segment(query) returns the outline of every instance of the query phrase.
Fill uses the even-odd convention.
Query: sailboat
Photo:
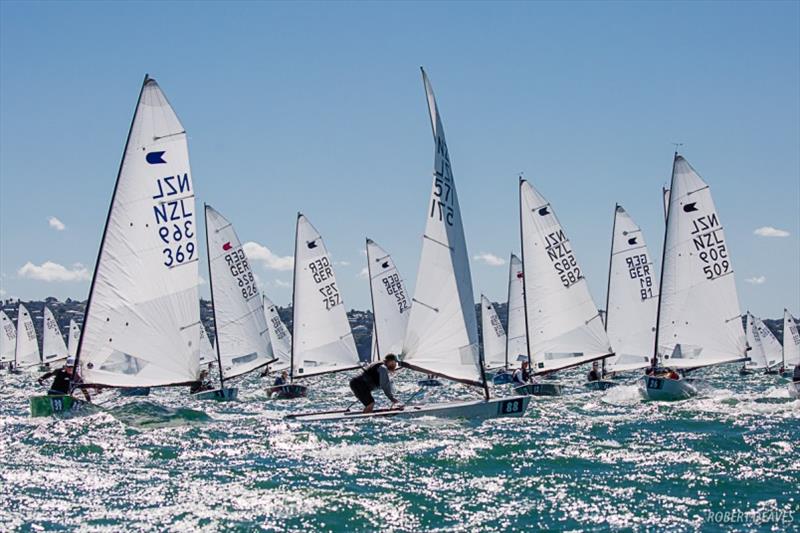
[[[273,370],[278,372],[289,369],[291,365],[291,346],[292,340],[290,332],[281,319],[276,305],[265,295],[263,295],[263,304],[265,316],[274,357],[277,358],[277,364],[270,366]]]
[[[263,307],[263,300],[243,247],[231,223],[209,205],[205,205],[204,211],[213,315],[216,334],[216,352],[218,364],[219,388],[195,393],[194,397],[200,399],[235,400],[238,395],[238,387],[226,387],[226,381],[246,374],[275,361],[272,350]]]
[[[16,339],[16,328],[13,322],[4,311],[0,311],[0,368],[6,367],[11,368],[15,359]]]
[[[481,294],[481,324],[482,338],[483,358],[485,362],[485,370],[489,371],[506,368],[506,353],[507,335],[494,306],[486,296]]]
[[[203,325],[200,329],[200,340],[198,360],[201,373],[204,368],[209,369],[217,360],[216,350],[212,344],[205,327]]]
[[[520,178],[520,208],[524,293],[527,333],[532,375],[545,375],[614,355],[600,315],[589,291],[588,285],[571,245],[550,203],[526,180]],[[561,395],[562,385],[555,383],[533,383],[515,388],[516,392],[547,396]]]
[[[112,197],[89,293],[84,324],[76,355],[75,371],[83,381],[82,386],[123,388],[192,385],[198,374],[198,354],[201,324],[198,303],[198,258],[194,189],[190,171],[186,132],[154,79],[145,76],[138,99]],[[45,397],[54,411],[68,409],[75,403],[70,396]]]
[[[299,379],[331,373],[359,369],[361,365],[344,305],[335,276],[331,259],[320,234],[305,216],[298,212],[296,232],[293,293],[293,329],[291,351],[290,383],[280,387],[277,398],[288,399],[307,395],[307,387],[294,382]]]
[[[80,328],[74,319],[70,319],[68,338],[67,348],[69,356],[74,357],[76,356],[81,333],[81,329]]]
[[[762,371],[765,373],[777,373],[777,368],[781,364],[782,356],[782,348],[777,339],[761,320],[753,315],[748,311],[745,318],[746,324],[745,330],[746,334],[747,342],[750,347],[750,351],[748,352],[749,360],[744,362],[744,364],[740,371],[741,375],[751,374],[755,371]]]
[[[668,210],[663,248],[654,347],[654,361],[674,369],[691,369],[746,360],[747,343],[742,324],[732,264],[723,228],[708,186],[683,157],[675,153],[671,180]],[[650,372],[640,380],[640,392],[648,400],[678,400],[697,395],[697,390],[682,378],[676,379]]]
[[[56,320],[52,312],[49,307],[44,305],[43,324],[42,362],[49,368],[51,365],[65,361],[68,356],[68,349]]]
[[[800,332],[798,329],[797,323],[791,314],[788,309],[784,309],[783,334],[782,357],[781,373],[783,377],[791,377],[795,366],[800,365]]]
[[[605,328],[610,342],[616,355],[603,360],[602,380],[586,384],[595,388],[605,389],[614,382],[605,380],[606,374],[638,370],[648,366],[654,340],[656,311],[658,299],[657,280],[651,258],[641,229],[619,203],[615,207],[612,235],[606,305]]]
[[[513,377],[512,368],[522,362],[529,362],[527,343],[527,332],[525,322],[524,285],[522,262],[513,252],[510,257],[509,269],[507,311],[508,315],[505,351],[505,361],[504,368],[496,372],[493,377],[493,383],[497,385],[510,383]]]
[[[13,370],[36,370],[38,366],[42,363],[41,356],[33,320],[30,314],[24,305],[20,302],[18,306],[17,327]]]
[[[435,161],[431,194],[426,210],[426,224],[418,273],[402,354],[402,366],[482,389],[486,398],[479,400],[408,406],[403,409],[377,409],[370,413],[344,410],[294,415],[290,418],[309,421],[322,420],[360,419],[379,417],[408,417],[431,416],[467,418],[483,418],[503,416],[520,416],[526,411],[530,396],[490,400],[478,344],[477,324],[468,256],[459,205],[442,124],[430,83],[423,69],[422,73],[435,147]]]

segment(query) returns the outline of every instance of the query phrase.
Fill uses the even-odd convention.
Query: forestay
[[[77,323],[76,323],[74,319],[70,319],[68,341],[68,354],[73,357],[76,356],[80,339],[81,334],[81,330]]]
[[[84,327],[77,356],[85,384],[130,387],[181,384],[193,382],[198,374],[198,347],[201,324],[198,303],[198,253],[196,235],[195,200],[185,131],[155,80],[145,78],[118,175],[90,292]]]
[[[404,345],[404,363],[423,372],[435,373],[454,380],[481,386],[483,382],[478,343],[477,325],[468,255],[458,200],[442,123],[430,83],[423,70],[423,77],[435,147],[435,156],[431,195],[426,211],[427,218],[412,308]]]
[[[511,254],[510,261],[508,289],[508,307],[506,364],[511,367],[519,367],[521,362],[529,359],[528,353],[524,295],[524,281],[523,266],[521,261],[515,254]]]
[[[371,239],[367,239],[366,243],[368,270],[373,309],[374,321],[373,337],[375,345],[373,359],[381,359],[390,353],[397,355],[401,353],[406,332],[411,306],[411,299],[406,290],[402,279],[390,255]]]
[[[43,327],[42,362],[51,364],[65,360],[68,356],[68,349],[56,320],[52,312],[49,307],[44,306]]]
[[[679,368],[690,368],[743,360],[746,356],[746,340],[742,324],[732,264],[722,225],[713,201],[709,187],[682,156],[675,154],[665,241],[658,327],[658,351],[668,362],[668,366]],[[681,354],[679,358],[670,357],[673,352]],[[680,350],[674,350],[679,343]]]
[[[506,363],[505,351],[507,339],[505,331],[498,315],[492,303],[483,295],[481,295],[481,326],[483,345],[483,356],[486,369],[492,369],[505,367]]]
[[[796,365],[800,364],[800,332],[794,318],[786,308],[784,311],[783,336],[783,364],[786,369],[791,369]]]
[[[291,345],[292,341],[291,334],[282,321],[279,315],[277,306],[264,294],[263,303],[265,316],[272,346],[273,354],[278,360],[272,367],[276,371],[287,369],[291,366]]]
[[[215,316],[217,348],[220,356],[222,380],[229,379],[246,373],[263,366],[273,359],[273,355],[263,307],[262,297],[243,247],[231,223],[210,206],[206,204],[205,211],[213,307]]]
[[[0,363],[14,362],[16,345],[16,328],[12,320],[7,315],[4,311],[0,311]]]
[[[20,303],[18,307],[17,327],[17,331],[15,351],[15,366],[21,368],[28,368],[40,364],[41,360],[40,352],[34,325],[32,318],[25,306]]]
[[[359,366],[359,360],[351,329],[335,277],[332,263],[321,236],[304,215],[299,214],[297,221],[295,252],[293,314],[292,378],[305,377],[334,371],[352,369]]]
[[[607,360],[607,371],[620,372],[643,368],[649,365],[649,360],[654,346],[655,326],[658,302],[658,282],[652,261],[641,230],[621,205],[616,205],[613,230],[605,321],[607,335],[616,355]]]
[[[545,373],[577,365],[609,355],[612,351],[598,310],[590,295],[587,283],[567,237],[550,204],[526,180],[520,180],[521,224],[528,337],[534,373]]]

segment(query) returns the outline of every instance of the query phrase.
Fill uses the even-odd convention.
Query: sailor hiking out
[[[392,408],[402,408],[402,404],[394,395],[392,389],[392,384],[390,375],[398,368],[398,362],[397,357],[393,354],[387,354],[382,362],[374,363],[365,368],[361,375],[350,380],[350,387],[356,397],[364,406],[363,413],[369,413],[373,411],[375,401],[372,395],[372,391],[380,388],[392,403]]]
[[[48,391],[48,395],[71,395],[76,385],[80,380],[73,374],[75,361],[75,357],[68,357],[63,367],[53,370],[42,375],[38,380],[39,384],[42,386],[44,381],[52,377],[54,378],[52,383]],[[91,401],[90,397],[86,389],[81,389],[87,401]]]

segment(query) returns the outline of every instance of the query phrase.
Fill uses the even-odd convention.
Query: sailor
[[[402,405],[394,395],[392,389],[391,374],[395,372],[398,367],[398,361],[396,355],[390,353],[385,356],[383,362],[374,363],[365,368],[361,375],[350,380],[350,387],[356,397],[364,406],[363,413],[369,413],[373,411],[375,401],[371,393],[373,390],[382,389],[387,398],[392,402],[392,408],[402,408]]]
[[[792,381],[795,382],[800,382],[800,364],[799,364],[794,367]]]
[[[512,376],[512,380],[515,384],[522,385],[526,385],[530,380],[530,373],[528,369],[528,361],[523,361],[520,368],[514,371]]]
[[[597,361],[593,361],[592,368],[588,374],[587,379],[589,382],[598,381],[602,378],[599,369],[599,365]]]
[[[208,378],[209,374],[209,369],[203,369],[198,376],[197,381],[190,385],[190,394],[192,394],[204,391],[213,389],[213,386]]]
[[[46,373],[37,379],[40,385],[50,377],[54,378],[52,383],[48,391],[48,395],[70,395],[73,391],[75,387],[80,381],[78,377],[73,375],[75,362],[75,358],[71,356],[67,358],[63,367]],[[91,401],[88,391],[85,389],[81,389],[87,401]]]
[[[286,370],[284,370],[279,374],[281,375],[276,376],[273,385],[273,387],[280,387],[286,385],[288,382],[288,374]]]

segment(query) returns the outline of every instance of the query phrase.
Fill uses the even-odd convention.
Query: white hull
[[[793,382],[788,384],[788,388],[790,397],[795,398],[800,398],[800,382]]]
[[[225,388],[198,392],[192,395],[195,399],[202,400],[232,401],[235,401],[238,397],[238,388],[232,387],[234,388]]]
[[[674,401],[683,400],[697,395],[697,389],[684,379],[675,380],[664,377],[643,376],[639,382],[639,390],[644,399],[659,401]]]
[[[403,418],[428,417],[478,419],[505,417],[521,417],[527,409],[530,400],[530,396],[516,396],[516,397],[485,400],[454,402],[416,406],[407,406],[403,409],[391,409],[377,410],[371,413],[363,413],[359,411],[337,411],[289,415],[285,418],[301,421],[334,421],[394,417]]]

